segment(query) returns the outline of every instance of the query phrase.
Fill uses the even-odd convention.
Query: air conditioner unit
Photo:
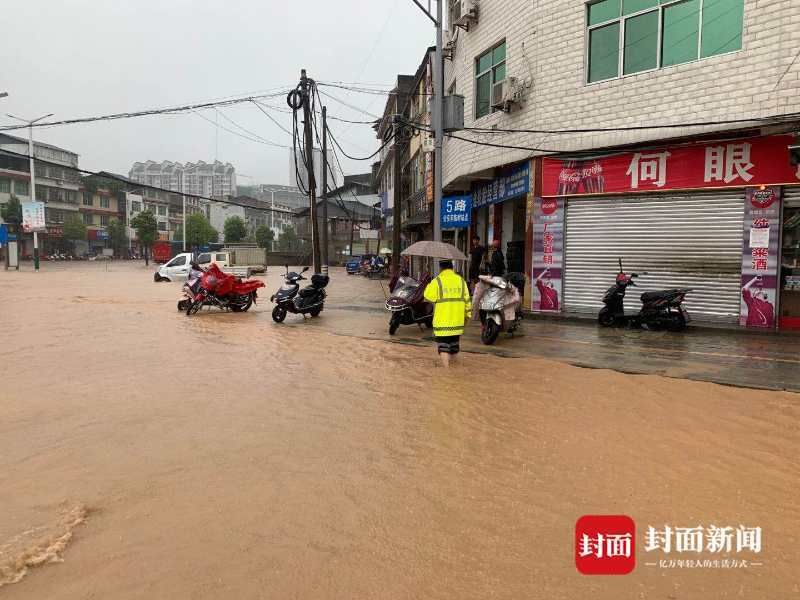
[[[507,78],[494,84],[492,88],[492,100],[491,104],[492,108],[502,110],[506,112],[510,110],[512,104],[516,103],[517,99],[515,95],[515,89],[517,82],[516,78],[512,77]]]
[[[453,7],[453,24],[457,26],[466,28],[468,30],[470,23],[477,23],[478,19],[478,4],[477,0],[455,0]]]

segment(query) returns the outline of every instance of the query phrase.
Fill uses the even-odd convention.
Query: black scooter
[[[665,329],[671,331],[682,331],[691,320],[687,311],[681,306],[687,293],[693,290],[678,288],[653,292],[646,292],[641,295],[642,308],[637,315],[629,317],[624,314],[624,299],[628,286],[636,286],[633,280],[640,275],[633,273],[627,275],[623,270],[621,257],[619,263],[620,270],[616,278],[615,285],[608,289],[603,298],[605,306],[598,314],[598,321],[600,325],[607,327],[619,325],[627,325],[655,330]]]
[[[431,279],[430,275],[426,273],[417,281],[406,274],[400,276],[391,287],[391,295],[387,300],[385,306],[387,311],[391,313],[389,324],[389,335],[394,335],[400,325],[423,325],[428,328],[432,328],[433,318],[433,305],[424,299],[424,290]]]
[[[328,275],[316,274],[312,275],[310,285],[300,290],[299,281],[307,279],[301,274],[308,271],[310,267],[306,267],[299,273],[289,271],[286,264],[285,284],[269,299],[276,304],[272,312],[272,318],[277,323],[282,323],[286,317],[287,313],[300,314],[304,315],[309,314],[312,318],[317,316],[323,311],[326,294],[324,289],[330,281]]]

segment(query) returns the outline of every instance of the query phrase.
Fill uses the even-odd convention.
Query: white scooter
[[[484,345],[491,345],[495,343],[500,332],[505,332],[512,336],[519,327],[522,319],[520,308],[521,298],[518,288],[510,280],[500,276],[480,275],[479,282],[474,289],[473,308],[473,315],[479,317],[482,325],[481,340]]]

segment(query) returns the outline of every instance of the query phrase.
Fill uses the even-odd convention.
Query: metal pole
[[[303,102],[304,122],[306,165],[310,210],[312,252],[313,268],[315,273],[319,272],[320,260],[316,198],[316,184],[314,170],[313,144],[309,87],[309,81],[306,75],[306,70],[302,68],[300,84]]]
[[[327,109],[324,105],[322,108],[322,211],[322,250],[321,254],[322,268],[322,274],[328,275],[329,259],[328,253],[329,249],[328,232],[328,208],[327,185],[328,166],[327,145]]]
[[[29,124],[29,163],[31,182],[31,188],[30,192],[32,201],[36,201],[35,186],[35,170],[34,157],[33,134],[32,120]],[[35,229],[33,233],[34,251],[34,267],[36,272],[38,272],[40,268],[40,261],[38,239],[38,233]]]
[[[433,110],[435,145],[434,168],[434,208],[433,223],[434,241],[441,241],[441,208],[443,177],[443,105],[444,83],[443,40],[443,0],[437,0],[436,35],[436,45],[434,70],[434,95]],[[436,274],[439,270],[437,262],[434,266]]]
[[[395,135],[392,147],[394,152],[393,161],[393,204],[392,211],[393,219],[392,242],[392,275],[399,275],[401,262],[401,229],[402,223],[401,212],[402,214],[401,204],[402,192],[401,194],[402,178],[401,146],[397,136]],[[400,101],[398,94],[395,98],[395,104],[396,112],[399,107]],[[397,127],[397,121],[392,126]]]
[[[186,251],[186,198],[184,194],[182,194],[182,215],[183,219],[182,230],[183,230],[182,237],[182,247],[184,254]]]

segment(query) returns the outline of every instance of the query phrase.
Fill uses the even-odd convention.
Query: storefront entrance
[[[619,269],[618,260],[622,258],[625,272],[639,272],[638,287],[630,290],[625,301],[626,311],[635,312],[641,307],[640,296],[642,292],[679,287],[693,288],[686,298],[685,306],[696,320],[736,323],[739,319],[741,296],[742,233],[745,194],[743,189],[726,189],[707,193],[664,194],[569,198],[566,206],[564,289],[564,308],[566,312],[596,314],[601,307],[605,291],[612,285]]]
[[[800,187],[784,187],[784,202],[782,244],[780,275],[780,312],[779,327],[783,329],[800,330]]]

